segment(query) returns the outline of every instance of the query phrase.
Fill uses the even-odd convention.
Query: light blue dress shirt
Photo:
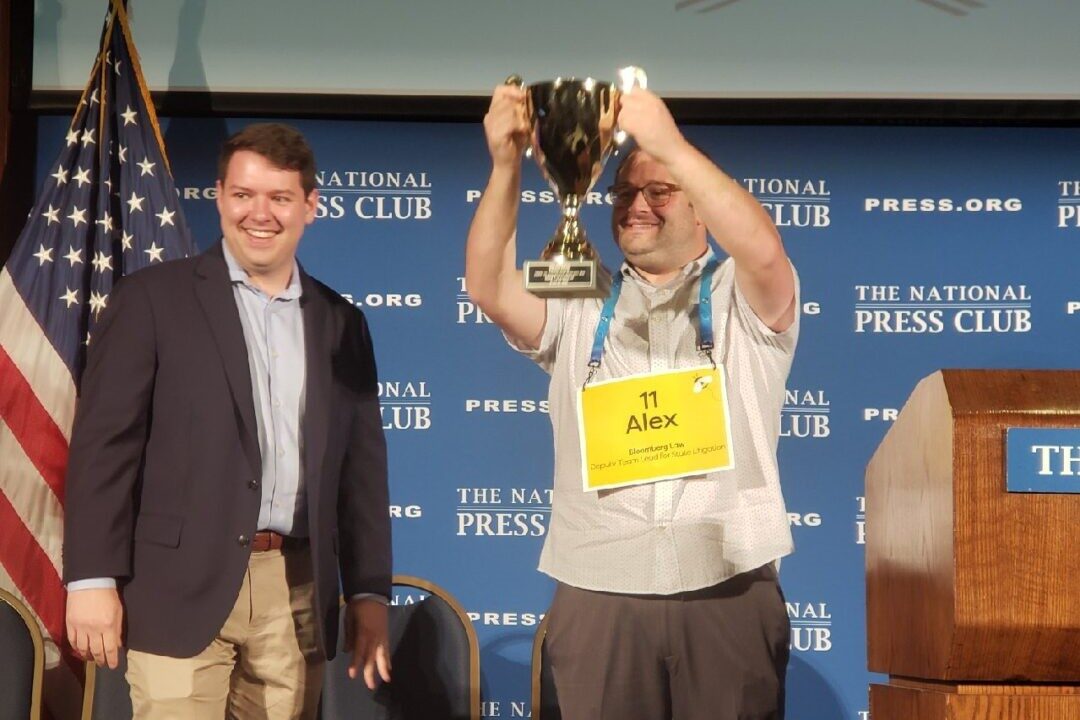
[[[303,319],[300,302],[302,292],[298,265],[294,260],[290,282],[284,291],[272,298],[256,286],[230,253],[227,244],[222,244],[246,343],[253,394],[258,438],[262,462],[261,503],[257,529],[274,531],[284,535],[307,538],[308,530],[301,458],[303,414],[306,371]]]

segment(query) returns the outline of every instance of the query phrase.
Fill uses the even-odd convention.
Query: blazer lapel
[[[301,268],[302,308],[304,329],[306,370],[305,387],[305,401],[303,421],[303,476],[309,502],[310,518],[317,518],[318,488],[321,484],[322,460],[325,453],[331,406],[333,339],[330,308],[313,281]]]
[[[250,370],[247,350],[242,327],[226,264],[219,243],[202,255],[195,271],[199,279],[196,285],[196,294],[205,314],[221,356],[230,389],[241,423],[240,433],[242,448],[256,477],[261,477],[262,471],[261,455],[259,449]]]

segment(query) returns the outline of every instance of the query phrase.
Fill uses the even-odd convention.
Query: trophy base
[[[602,298],[607,296],[611,285],[610,273],[597,260],[555,261],[532,260],[524,263],[523,269],[525,289],[539,297],[595,297]]]

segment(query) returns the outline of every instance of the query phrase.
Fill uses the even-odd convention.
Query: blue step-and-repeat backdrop
[[[916,381],[940,367],[1075,367],[1080,299],[1080,131],[1074,129],[862,127],[692,127],[686,133],[767,206],[802,277],[804,322],[783,412],[778,461],[797,549],[780,572],[793,628],[788,707],[791,720],[863,720],[868,717],[864,592],[864,468]],[[448,589],[467,609],[479,635],[485,717],[529,717],[531,639],[550,601],[554,584],[535,569],[551,508],[552,460],[546,374],[508,348],[497,329],[469,301],[463,279],[463,239],[490,167],[480,124],[303,120],[293,123],[307,135],[320,162],[320,216],[301,242],[300,257],[306,269],[363,308],[372,328],[381,378],[382,414],[389,443],[395,572],[424,577]],[[244,120],[175,119],[163,125],[184,212],[203,249],[219,237],[213,190],[218,145]],[[529,160],[520,212],[519,260],[536,257],[557,223],[559,206]],[[610,267],[620,259],[609,232],[609,205],[596,193],[582,214],[592,240]],[[53,158],[67,118],[41,119],[41,171]],[[597,187],[610,184],[611,166]]]

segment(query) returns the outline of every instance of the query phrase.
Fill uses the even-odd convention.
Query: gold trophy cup
[[[554,235],[542,251],[540,259],[524,262],[524,280],[526,289],[538,296],[605,297],[610,286],[610,274],[602,265],[579,220],[579,213],[587,194],[601,174],[608,158],[623,136],[617,127],[620,94],[637,87],[646,87],[646,75],[640,68],[629,67],[619,70],[619,84],[586,79],[564,78],[531,84],[526,89],[526,104],[531,127],[530,150],[544,177],[558,196],[562,210],[562,219]],[[508,84],[523,85],[521,78],[515,75],[507,79]]]

